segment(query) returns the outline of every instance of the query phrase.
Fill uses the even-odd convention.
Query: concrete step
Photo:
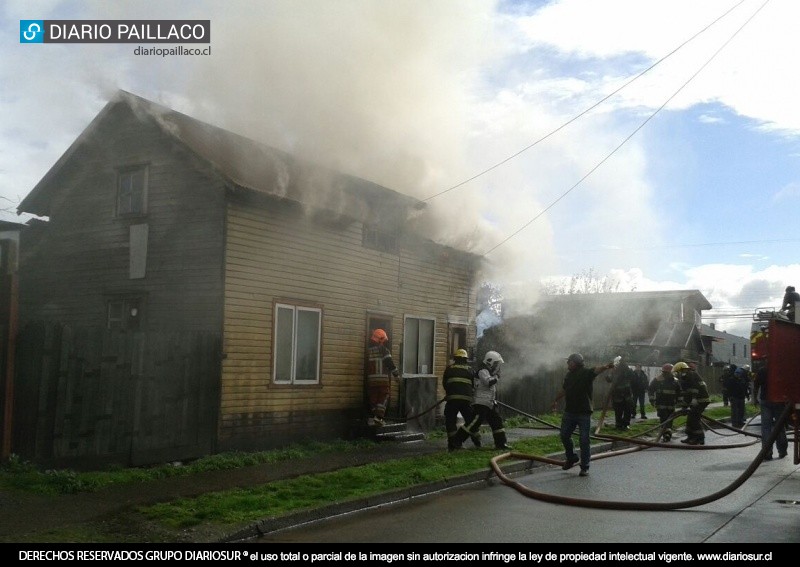
[[[424,440],[425,438],[424,433],[418,432],[384,432],[382,431],[375,434],[376,440],[380,442],[396,442],[405,443]]]
[[[363,437],[372,438],[379,442],[397,442],[404,443],[418,441],[425,439],[425,434],[421,432],[414,432],[408,431],[405,422],[387,422],[385,425],[379,428],[368,427],[366,424],[360,423],[356,425],[353,432],[356,437]]]

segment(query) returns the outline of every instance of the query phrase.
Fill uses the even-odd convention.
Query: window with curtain
[[[274,383],[279,384],[312,384],[319,383],[320,377],[321,339],[321,323],[322,309],[315,307],[278,303],[275,307],[275,327],[273,339],[274,365],[273,369]]]

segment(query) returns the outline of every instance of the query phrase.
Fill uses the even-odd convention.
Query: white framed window
[[[295,305],[284,303],[276,303],[274,311],[273,360],[273,375],[275,384],[317,384],[320,380],[321,326],[322,309],[318,307]]]
[[[117,216],[134,216],[146,214],[147,181],[148,175],[146,166],[138,166],[119,169],[117,177],[117,203],[116,212]]]
[[[434,352],[435,318],[406,316],[404,320],[403,363],[403,375],[432,375],[434,371]]]

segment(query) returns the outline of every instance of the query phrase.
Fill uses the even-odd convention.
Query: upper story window
[[[140,330],[143,319],[143,314],[144,302],[142,297],[132,296],[121,296],[112,298],[107,301],[107,328],[111,330]]]
[[[320,380],[321,338],[321,322],[322,308],[284,303],[276,303],[274,312],[275,328],[273,339],[273,376],[276,384],[317,384]]]
[[[116,211],[118,216],[127,216],[142,215],[146,213],[147,184],[148,174],[146,166],[137,166],[118,170],[117,183],[117,206]]]
[[[399,253],[398,230],[389,230],[382,228],[377,225],[364,223],[362,231],[362,245],[367,248],[390,253]]]

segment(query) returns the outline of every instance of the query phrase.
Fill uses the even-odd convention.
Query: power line
[[[428,201],[460,187],[480,177],[513,159],[547,139],[586,114],[590,112],[640,78],[660,64],[702,34],[737,8],[747,0],[742,0],[693,35],[671,51],[609,94],[559,126],[527,146],[497,163],[483,170],[469,178],[457,184],[428,197],[422,201]]]
[[[800,239],[766,239],[764,240],[730,241],[728,242],[692,243],[661,245],[624,247],[610,246],[601,248],[565,250],[565,252],[575,251],[584,252],[624,252],[642,250],[653,250],[679,248],[686,248],[705,247],[735,245],[778,243],[785,243],[800,242]]]
[[[573,185],[553,201],[539,213],[521,227],[484,253],[482,256],[486,256],[510,240],[525,229],[558,203],[598,169],[662,110],[693,80],[716,58],[719,54],[752,20],[766,5],[771,0],[766,0],[689,78],[651,114],[627,136],[608,154],[603,158]]]

